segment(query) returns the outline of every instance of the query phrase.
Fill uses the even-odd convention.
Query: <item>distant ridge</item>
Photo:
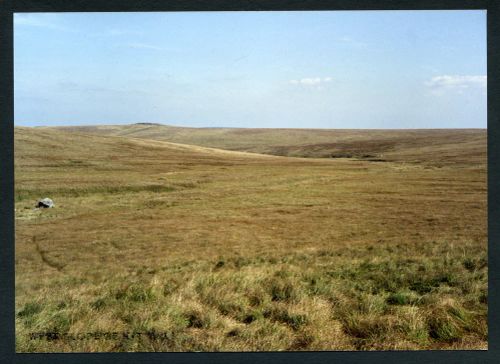
[[[376,162],[388,161],[386,162],[421,163],[440,166],[451,164],[476,165],[486,161],[486,141],[487,133],[485,129],[394,129],[390,130],[362,129],[284,129],[262,128],[204,128],[182,127],[156,123],[141,122],[127,125],[105,125],[58,127],[49,128],[81,133],[136,138],[205,147],[278,156],[314,158],[347,158],[355,160],[366,160]]]

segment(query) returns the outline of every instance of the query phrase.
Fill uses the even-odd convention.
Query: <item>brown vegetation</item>
[[[16,330],[17,352],[98,351],[198,351],[483,349],[487,347],[486,147],[484,131],[435,131],[422,139],[376,131],[373,140],[391,140],[383,143],[343,132],[343,142],[337,144],[309,134],[308,151],[315,145],[346,151],[358,150],[376,157],[328,158],[294,158],[235,152],[149,140],[38,128],[15,128],[16,219]],[[69,335],[89,333],[120,333],[116,338],[30,338],[30,333],[53,332]],[[57,207],[33,211],[37,198],[52,197]],[[261,132],[255,133],[255,144],[265,145]],[[123,333],[142,332],[143,336],[127,336]],[[384,159],[379,163],[363,159]]]
[[[446,164],[465,165],[477,162],[484,163],[486,156],[486,129],[411,129],[401,130],[295,129],[249,129],[227,128],[199,128],[177,127],[158,124],[140,123],[128,125],[61,127],[57,128],[66,131],[113,136],[123,136],[151,140],[157,140],[233,150],[283,156],[319,158],[349,158],[376,161],[394,161],[406,163],[415,163],[439,166]]]

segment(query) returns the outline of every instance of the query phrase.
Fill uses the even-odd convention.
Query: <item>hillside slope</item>
[[[231,166],[239,164],[249,165],[264,160],[273,160],[273,157],[241,152],[236,152],[150,140],[133,139],[120,137],[70,133],[63,131],[47,129],[38,129],[17,127],[15,131],[15,152],[16,184],[18,197],[22,197],[22,193],[37,191],[51,193],[53,189],[76,190],[88,187],[105,186],[112,188],[123,185],[140,185],[145,188],[160,185],[156,173],[169,174],[200,166]],[[28,175],[29,179],[24,179]]]
[[[331,158],[350,158],[380,161],[394,161],[431,164],[435,165],[458,164],[475,164],[484,162],[486,158],[486,129],[433,129],[411,130],[349,130],[339,129],[335,130],[323,129],[249,129],[227,128],[187,128],[145,123],[145,124],[94,126],[60,127],[67,131],[106,135],[125,136],[139,138],[174,142],[233,150],[285,156]]]

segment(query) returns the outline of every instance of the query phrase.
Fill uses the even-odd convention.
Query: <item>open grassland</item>
[[[422,142],[421,155],[416,144],[410,152],[377,162],[355,158],[294,158],[235,152],[149,140],[38,128],[15,128],[16,223],[16,343],[18,352],[111,351],[211,351],[481,349],[487,348],[487,266],[486,151],[485,132],[452,131],[448,138],[441,134],[442,145]],[[52,197],[57,207],[45,210],[32,210],[37,198]],[[59,332],[59,338],[29,338],[32,333]]]
[[[480,129],[363,130],[330,129],[259,129],[229,128],[199,128],[179,127],[157,124],[139,123],[128,125],[113,125],[60,127],[55,129],[67,131],[112,136],[122,136],[152,140],[156,140],[218,148],[282,156],[320,158],[351,158],[374,161],[394,161],[408,163],[423,163],[434,166],[468,164],[485,159],[486,130]]]

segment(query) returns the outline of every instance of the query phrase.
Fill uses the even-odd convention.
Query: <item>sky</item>
[[[14,79],[15,125],[24,126],[60,125],[119,124],[150,122],[195,127],[334,128],[487,128],[486,81],[486,11],[347,11],[251,12],[48,13],[18,13],[14,15]]]

